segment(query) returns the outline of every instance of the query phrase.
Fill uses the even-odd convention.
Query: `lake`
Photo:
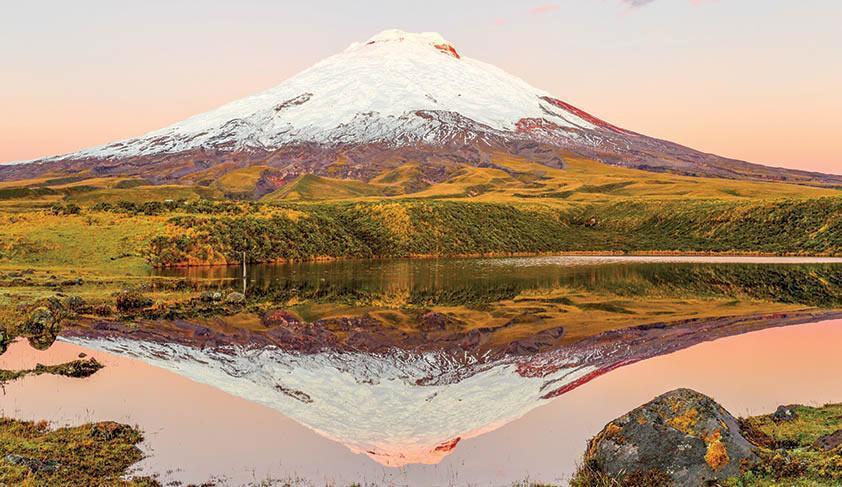
[[[525,480],[563,483],[572,473],[590,438],[607,422],[670,388],[690,387],[712,396],[737,415],[771,412],[778,404],[842,402],[842,357],[837,352],[842,334],[842,263],[840,259],[667,257],[533,257],[488,259],[350,261],[248,267],[245,280],[237,267],[163,270],[158,277],[203,289],[210,301],[235,289],[273,304],[230,314],[116,323],[90,320],[66,326],[53,346],[39,351],[18,340],[0,358],[0,369],[71,360],[81,352],[97,357],[107,367],[84,380],[43,375],[6,384],[2,412],[13,417],[51,420],[60,424],[109,419],[138,425],[147,433],[144,447],[149,456],[136,467],[142,473],[157,473],[165,480],[200,482],[215,478],[236,486],[269,478],[291,480],[302,485],[508,485]]]

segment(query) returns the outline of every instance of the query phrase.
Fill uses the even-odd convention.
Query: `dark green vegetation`
[[[90,377],[104,366],[92,357],[87,359],[70,361],[62,364],[52,365],[37,364],[35,368],[22,370],[6,370],[0,369],[0,384],[30,375],[36,375],[47,374],[78,378]]]
[[[634,264],[560,268],[552,265],[520,268],[503,266],[499,269],[488,270],[463,259],[451,270],[437,270],[433,263],[420,262],[408,269],[400,262],[383,262],[375,268],[383,272],[368,276],[366,263],[348,262],[325,264],[301,264],[287,270],[289,277],[276,279],[271,266],[253,268],[248,295],[250,299],[280,303],[294,299],[299,302],[333,303],[366,306],[385,301],[394,301],[399,292],[408,306],[475,306],[513,299],[521,301],[545,302],[572,306],[571,298],[542,296],[517,297],[523,293],[537,294],[550,292],[555,289],[566,289],[569,293],[608,294],[635,301],[660,297],[759,300],[828,308],[842,307],[842,272],[833,264],[785,265],[751,264]],[[403,276],[413,274],[413,283],[408,289],[401,285],[399,276],[392,282],[381,275]],[[335,274],[325,280],[325,273],[332,269]],[[622,308],[615,305],[611,311],[624,312]],[[437,277],[445,277],[445,283],[436,282]],[[236,270],[231,268],[230,277],[236,277]],[[605,304],[590,309],[611,307]]]
[[[730,486],[739,487],[784,485],[801,486],[842,486],[842,404],[830,404],[822,407],[811,407],[799,405],[782,407],[774,414],[753,417],[744,420],[744,429],[751,432],[754,439],[761,447],[760,455],[761,461],[739,478],[732,481]],[[784,410],[792,412],[782,418]]]
[[[720,201],[688,202],[624,202],[565,208],[494,203],[469,203],[446,201],[408,201],[396,203],[346,203],[284,206],[287,211],[264,215],[250,213],[233,216],[207,215],[175,216],[169,222],[180,230],[177,235],[159,236],[152,240],[148,254],[149,262],[157,267],[189,263],[233,263],[241,261],[244,251],[249,262],[263,262],[313,259],[323,257],[376,257],[437,256],[600,251],[639,252],[686,252],[842,255],[842,199],[824,198],[801,201],[752,202]]]
[[[759,453],[760,461],[739,478],[733,479],[728,486],[743,487],[784,485],[801,486],[842,486],[842,404],[829,404],[822,407],[790,406],[778,409],[789,409],[794,413],[792,419],[781,419],[779,413],[749,418],[743,421],[743,428],[760,448]]]
[[[142,459],[143,455],[137,445],[143,438],[139,431],[129,426],[111,422],[104,422],[51,430],[46,422],[37,423],[0,418],[0,485],[31,486],[154,486],[159,484],[151,479],[143,478],[123,480],[130,466]]]

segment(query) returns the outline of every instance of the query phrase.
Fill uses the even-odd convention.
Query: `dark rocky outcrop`
[[[772,418],[776,423],[792,421],[797,418],[796,407],[795,405],[780,405],[772,415]]]
[[[739,475],[744,468],[756,458],[753,445],[742,435],[738,420],[712,399],[690,389],[679,389],[664,394],[611,422],[591,440],[585,458],[585,467],[596,475],[624,485],[655,485],[704,486]]]
[[[840,429],[831,434],[825,435],[817,439],[813,446],[818,449],[824,451],[830,451],[842,446],[842,429]]]

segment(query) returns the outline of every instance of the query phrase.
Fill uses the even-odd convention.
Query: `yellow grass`
[[[359,181],[324,177],[313,175],[303,175],[274,192],[263,197],[263,201],[278,201],[282,200],[293,201],[352,199],[367,196],[381,195],[381,189],[377,186]]]
[[[226,193],[253,193],[260,178],[265,170],[269,169],[269,167],[260,165],[234,170],[224,174],[214,181],[210,186]]]

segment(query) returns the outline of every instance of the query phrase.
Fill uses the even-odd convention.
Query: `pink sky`
[[[842,65],[839,61],[842,43],[835,21],[842,17],[841,3],[816,0],[801,2],[727,1],[651,1],[636,8],[624,0],[535,2],[471,1],[396,5],[379,1],[349,4],[335,0],[321,0],[295,6],[256,0],[235,5],[220,1],[151,2],[127,6],[99,0],[15,6],[5,9],[0,27],[0,163],[52,155],[142,134],[274,85],[327,56],[387,28],[441,32],[462,54],[489,62],[593,114],[631,130],[674,141],[707,152],[778,166],[842,173]]]

